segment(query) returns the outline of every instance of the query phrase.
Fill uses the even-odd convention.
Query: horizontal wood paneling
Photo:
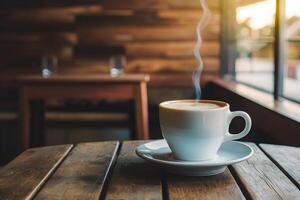
[[[9,1],[1,1],[0,4],[1,7],[7,9],[15,9],[17,8],[22,9],[26,9],[39,8],[37,9],[44,8],[50,8],[55,7],[55,8],[59,7],[64,8],[76,6],[98,5],[99,5],[99,1],[97,0],[76,0],[68,1],[54,0],[34,1],[23,1],[15,0],[11,0]]]
[[[195,43],[195,26],[203,13],[198,2],[192,1],[186,1],[182,3],[179,1],[161,1],[143,2],[133,0],[129,1],[101,1],[104,10],[99,14],[78,15],[76,19],[76,30],[78,34],[79,41],[74,52],[76,57],[81,59],[88,58],[93,59],[103,57],[104,63],[107,63],[110,54],[124,54],[127,58],[126,72],[165,73],[171,72],[178,73],[192,72],[196,68],[197,64],[193,54],[193,50]],[[207,27],[202,31],[204,43],[200,51],[206,66],[204,71],[206,72],[218,74],[219,69],[220,45],[219,41],[220,35],[220,10],[218,1],[210,1],[209,5],[212,9],[212,15]]]
[[[152,58],[150,57],[171,58],[194,58],[193,50],[195,45],[194,41],[180,42],[168,42],[161,41],[163,42],[134,42],[126,43],[123,45],[111,43],[112,44],[94,45],[83,45],[79,47],[76,47],[75,51],[77,57],[99,58],[100,54],[105,57],[111,53],[118,52],[121,54],[126,54],[128,58],[135,57],[145,57]],[[211,42],[204,42],[201,48],[200,52],[202,56],[207,57],[218,57],[220,52],[220,43],[213,41]]]
[[[197,61],[194,59],[171,59],[173,60],[165,59],[153,59],[141,58],[139,59],[135,59],[129,60],[126,70],[126,71],[131,72],[136,72],[134,71],[143,72],[155,73],[162,72],[166,72],[164,73],[173,72],[179,72],[177,73],[186,72],[192,72],[197,66]],[[206,67],[204,68],[204,72],[212,72],[217,73],[219,68],[219,60],[215,58],[205,58],[204,60],[204,64]]]
[[[153,9],[165,9],[184,8],[188,8],[192,9],[199,8],[199,2],[194,0],[183,0],[185,1],[179,0],[150,0],[152,1],[147,0],[143,1],[137,0],[100,0],[101,4],[102,5],[104,9],[138,9],[142,10]],[[220,0],[209,0],[207,2],[209,6],[215,8],[219,8],[220,6]]]
[[[77,42],[77,34],[73,32],[53,33],[42,32],[38,33],[34,33],[30,32],[32,33],[21,33],[23,34],[15,33],[0,33],[0,40],[1,44],[16,44],[16,45],[20,44],[24,44],[29,45],[33,43],[43,43],[45,46],[51,42],[49,41],[60,44],[62,43],[66,44],[75,45]]]
[[[184,57],[194,57],[193,51],[195,44],[195,43],[191,41],[192,42],[180,42],[182,43],[174,42],[149,42],[151,43],[136,42],[123,45],[125,46],[126,54],[130,57],[140,57],[138,56],[145,57],[169,57],[167,58],[173,57],[177,58]],[[203,43],[202,47],[200,52],[202,56],[206,57],[218,57],[219,55],[220,46],[218,42],[213,41],[211,42],[207,42]]]
[[[126,68],[128,72],[164,73],[168,72],[183,73],[193,71],[197,65],[193,52],[195,41],[195,27],[203,13],[199,2],[192,0],[148,0],[144,1],[134,0],[90,0],[86,1],[78,0],[67,2],[45,0],[47,1],[9,1],[1,2],[0,15],[0,69],[4,71],[5,67],[18,66],[16,74],[27,72],[39,71],[39,62],[44,55],[53,55],[59,58],[59,73],[89,73],[108,72],[108,61],[110,56],[116,54],[124,54],[128,60]],[[202,34],[204,42],[200,52],[204,59],[205,67],[203,71],[218,74],[219,69],[220,45],[220,23],[221,19],[220,6],[220,0],[211,0],[206,2],[211,10],[212,15]]]
[[[192,9],[168,9],[166,10],[150,10],[146,11],[130,10],[119,11],[111,10],[104,10],[100,13],[86,14],[81,14],[77,15],[76,20],[76,24],[81,26],[89,27],[87,26],[112,25],[114,26],[119,25],[178,25],[182,25],[186,24],[195,25],[199,20],[203,14],[201,9],[190,10]],[[215,25],[219,25],[220,21],[220,15],[219,11],[215,10],[211,10],[212,14],[208,24]]]
[[[104,26],[84,28],[79,28],[78,32],[80,40],[80,44],[87,44],[104,43],[110,41],[114,43],[118,42],[119,43],[137,41],[195,41],[195,26],[191,25],[167,25],[159,26],[155,25],[147,26],[148,25],[140,26],[128,26],[125,25],[121,26],[110,26],[104,27]],[[219,37],[219,27],[215,27],[217,30],[208,27],[208,29],[203,30],[203,40],[212,40],[217,41]]]

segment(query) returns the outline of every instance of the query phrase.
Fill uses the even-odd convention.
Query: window
[[[225,66],[231,70],[223,70],[224,74],[229,73],[237,81],[273,94],[275,99],[283,97],[300,103],[300,0],[241,0],[237,1],[231,0],[227,0],[228,3],[223,5],[223,11],[228,15],[234,11],[236,19],[229,23],[224,20],[225,26],[235,27],[228,30],[227,36],[234,35],[235,50],[236,54],[229,54],[228,59],[232,62],[223,63],[223,68]],[[237,2],[230,10],[228,5],[233,2]],[[234,66],[228,66],[228,63],[233,63]],[[232,69],[235,72],[231,73]]]
[[[262,0],[253,2],[246,1],[247,3],[240,2],[236,9],[236,47],[237,53],[235,62],[236,78],[237,81],[250,85],[269,92],[273,92],[274,79],[273,81],[274,68],[273,59],[274,61],[273,49],[274,45],[275,9],[275,1],[271,0],[269,1]]]
[[[293,99],[300,102],[300,0],[286,0],[285,11],[285,41],[287,48],[286,63],[285,68],[286,66],[284,77],[284,83],[283,96],[284,96],[290,99]]]

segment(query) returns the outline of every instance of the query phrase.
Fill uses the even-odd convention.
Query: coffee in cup
[[[229,104],[220,101],[206,100],[176,100],[174,101],[168,101],[164,102],[159,105],[160,120],[160,124],[163,136],[177,159],[189,161],[196,161],[213,159],[217,156],[217,152],[223,142],[239,139],[248,134],[251,128],[251,119],[247,113],[240,111],[230,112],[229,108]],[[237,134],[233,134],[229,133],[229,127],[231,120],[236,117],[242,117],[245,121],[245,127],[243,131]]]

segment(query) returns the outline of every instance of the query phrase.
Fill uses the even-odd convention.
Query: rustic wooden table
[[[168,173],[158,166],[152,165],[138,157],[135,153],[135,148],[146,141],[127,141],[122,143],[116,142],[105,142],[85,143],[74,145],[65,145],[28,149],[7,165],[0,170],[0,199],[88,199],[190,199],[263,199],[300,199],[300,148],[284,146],[264,144],[257,145],[249,143],[256,152],[249,160],[230,166],[221,174],[209,177],[185,177]]]
[[[41,100],[42,106],[45,100],[53,98],[65,100],[66,99],[80,99],[97,100],[101,99],[118,100],[133,100],[135,107],[135,122],[136,126],[135,133],[135,139],[148,139],[149,135],[148,130],[147,84],[150,76],[142,74],[126,74],[116,77],[112,77],[109,75],[102,75],[86,75],[82,76],[74,75],[57,75],[45,78],[39,75],[33,75],[21,76],[17,78],[20,86],[20,102],[19,106],[20,110],[20,135],[18,138],[21,151],[30,147],[30,101],[35,100]],[[40,127],[43,127],[44,121],[43,112],[42,112],[38,123]],[[43,132],[42,128],[37,132]]]

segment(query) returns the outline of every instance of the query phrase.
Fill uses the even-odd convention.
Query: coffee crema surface
[[[188,110],[201,110],[214,109],[223,107],[217,104],[211,103],[198,102],[192,101],[179,101],[177,102],[171,102],[163,105],[163,107],[171,109]]]

